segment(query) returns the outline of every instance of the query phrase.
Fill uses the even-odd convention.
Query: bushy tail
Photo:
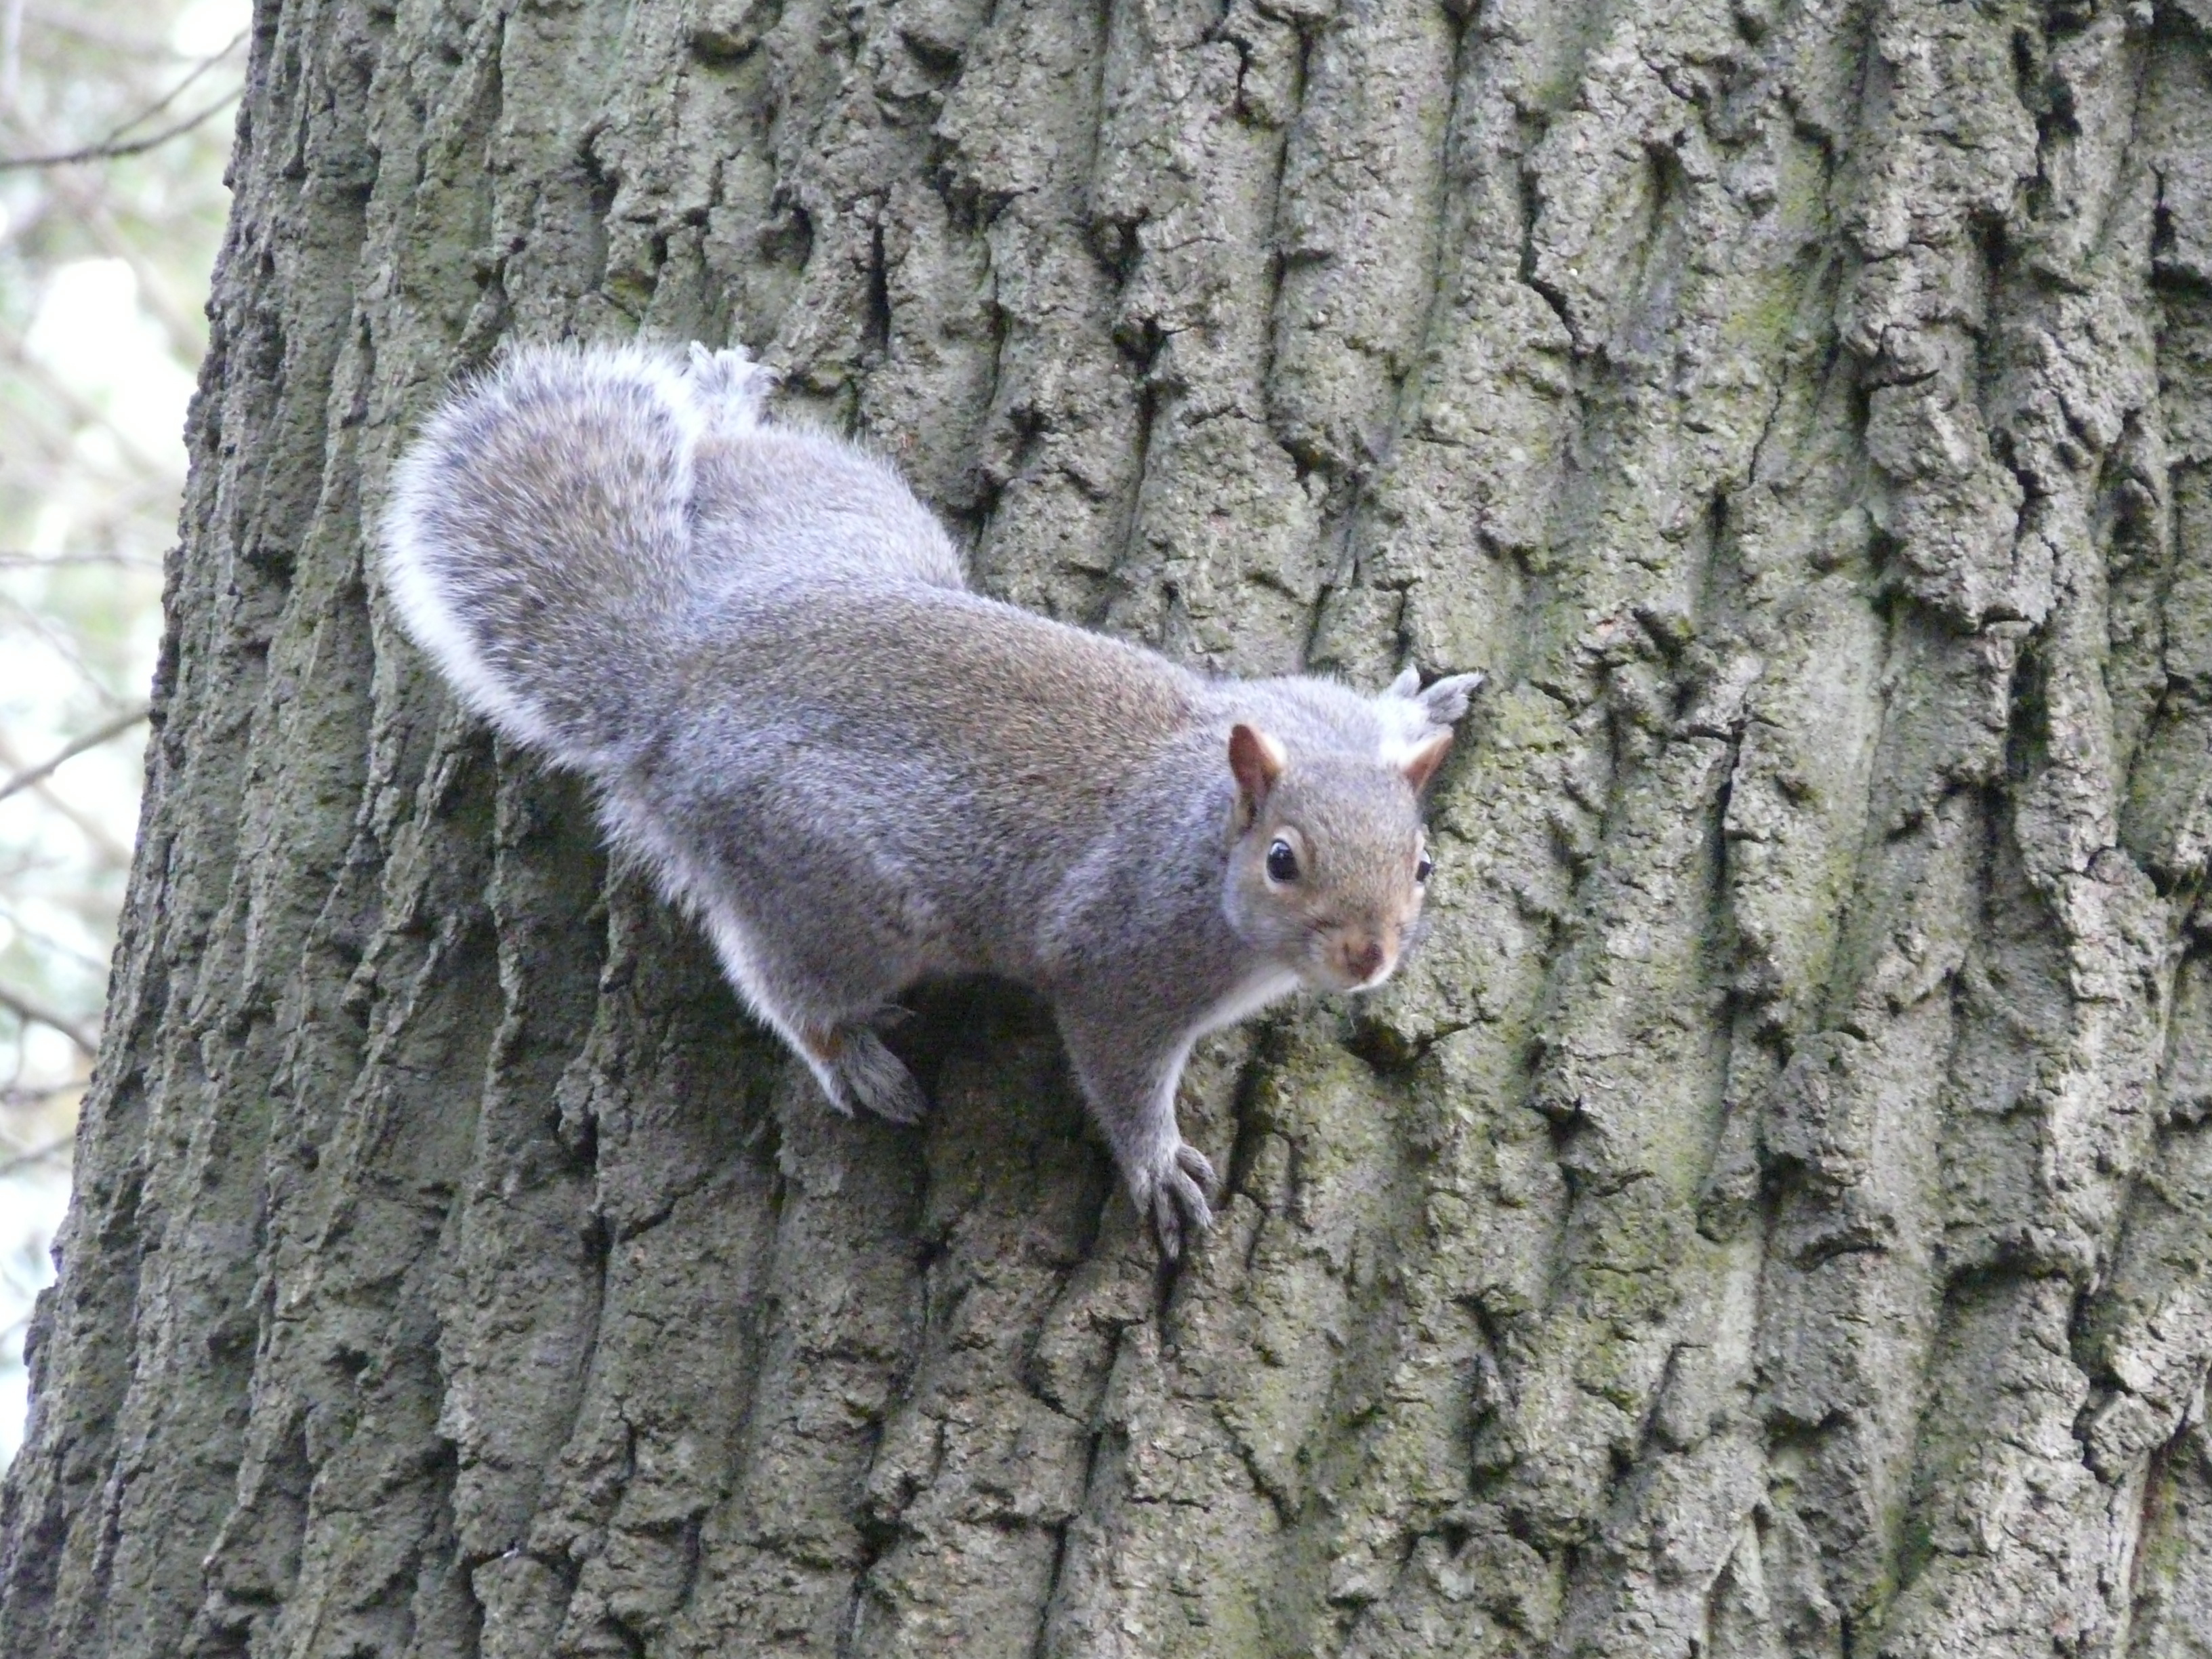
[[[737,354],[696,352],[690,374],[673,356],[644,349],[535,347],[517,351],[439,410],[398,465],[383,538],[385,574],[407,628],[472,705],[511,736],[590,771],[620,766],[673,696],[676,653],[698,605],[701,574],[692,569],[693,450],[703,434],[750,428],[767,389],[768,375]]]

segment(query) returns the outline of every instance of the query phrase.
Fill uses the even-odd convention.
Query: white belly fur
[[[1233,1025],[1300,988],[1298,977],[1288,969],[1271,966],[1259,969],[1243,980],[1202,1014],[1192,1030],[1194,1039]]]

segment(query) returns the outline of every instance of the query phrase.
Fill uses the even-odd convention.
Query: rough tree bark
[[[58,1284],[38,1316],[33,1434],[6,1485],[0,1647],[11,1659],[386,1655],[2174,1655],[2212,1653],[2212,925],[2198,909],[2212,823],[2212,4],[2082,0],[262,0],[163,660],[144,829]],[[1435,934],[1393,988],[1354,1007],[1310,1005],[1208,1046],[1186,1087],[1184,1121],[1234,1184],[1219,1231],[1164,1278],[1084,1121],[1041,1011],[991,986],[933,990],[900,1038],[940,1102],[921,1130],[839,1121],[732,1002],[699,941],[602,854],[579,787],[491,744],[398,635],[363,550],[393,449],[447,379],[514,336],[742,339],[789,368],[789,402],[884,445],[960,529],[987,589],[1226,669],[1492,670],[1495,680],[1440,793]]]

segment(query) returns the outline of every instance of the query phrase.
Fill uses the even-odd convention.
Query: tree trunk
[[[170,604],[143,830],[58,1283],[36,1322],[33,1424],[0,1512],[0,1650],[14,1659],[191,1656],[1809,1656],[2212,1654],[2212,923],[2198,912],[2212,814],[2212,4],[2082,0],[1484,0],[1469,13],[1415,0],[262,0]],[[726,991],[701,940],[602,853],[582,788],[490,742],[399,635],[365,551],[394,451],[447,381],[511,338],[633,333],[746,342],[789,370],[785,404],[867,434],[949,517],[989,592],[1226,670],[1492,671],[1437,799],[1433,935],[1389,990],[1355,1004],[1308,1003],[1200,1050],[1182,1121],[1232,1185],[1218,1229],[1165,1273],[1084,1118],[1043,1012],[998,986],[931,988],[896,1038],[939,1103],[920,1130],[840,1120]]]

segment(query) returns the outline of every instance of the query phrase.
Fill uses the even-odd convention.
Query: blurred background
[[[245,57],[251,0],[0,0],[0,1466],[21,1443],[27,1394],[21,1346],[33,1297],[52,1276],[50,1249],[67,1203],[71,1136],[98,1036],[115,922],[135,835],[145,738],[144,703],[159,638],[161,557],[173,542],[185,466],[182,424],[205,340],[204,296],[229,200],[222,184]]]

